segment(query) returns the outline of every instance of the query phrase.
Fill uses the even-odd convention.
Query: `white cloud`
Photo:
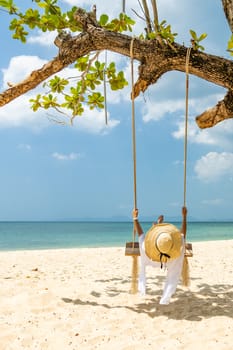
[[[53,118],[56,124],[56,117],[58,117],[57,120],[59,120],[59,116],[48,117],[48,112],[43,110],[38,112],[33,112],[30,106],[29,99],[33,97],[27,93],[13,101],[9,104],[0,109],[0,128],[19,127],[29,128],[35,130],[33,131],[38,131],[49,126],[53,125],[51,121]],[[73,124],[76,129],[80,131],[95,134],[105,134],[109,132],[121,122],[115,119],[111,119],[110,114],[111,113],[107,113],[108,121],[107,126],[105,123],[105,114],[104,110],[89,110],[89,108],[85,108],[84,114],[80,117],[76,117]],[[68,125],[70,120],[66,119]],[[50,112],[50,115],[53,115],[53,112]]]
[[[50,123],[45,112],[40,111],[36,113],[31,110],[30,105],[29,98],[35,98],[35,95],[41,91],[41,87],[37,87],[37,88],[17,98],[11,102],[0,109],[0,128],[19,127],[31,128],[37,130],[47,127]],[[9,65],[6,69],[2,69],[3,75],[3,82],[4,88],[8,88],[7,82],[13,83],[17,83],[21,81],[27,77],[34,70],[42,67],[42,66],[48,62],[36,56],[27,56],[23,55],[21,56],[16,56],[11,58]]]
[[[33,70],[41,68],[47,61],[39,58],[38,56],[30,56],[23,55],[19,56],[16,56],[11,58],[9,65],[7,69],[2,69],[3,77],[3,88],[8,88],[8,81],[10,84],[14,84],[18,83],[27,77]]]
[[[38,31],[37,35],[33,35],[28,38],[27,42],[33,44],[39,44],[39,45],[48,47],[49,46],[54,46],[54,41],[58,33],[57,32],[57,31],[46,32]]]
[[[223,200],[219,198],[214,198],[216,199],[210,199],[202,200],[202,202],[201,203],[205,205],[217,206],[222,204],[223,202]]]
[[[204,129],[199,129],[199,128],[194,120],[188,121],[188,142],[193,143],[205,145],[215,145],[225,150],[229,150],[229,151],[233,150],[233,127],[232,129],[233,120],[226,120],[218,124],[212,128]],[[177,130],[172,133],[173,137],[177,139],[184,139],[184,122],[179,121],[177,124]]]
[[[20,144],[16,147],[19,149],[29,151],[31,150],[31,145],[27,144]]]
[[[180,207],[180,202],[173,202],[169,203],[170,206],[173,207]]]
[[[220,179],[221,177],[228,176],[230,179],[232,175],[233,177],[233,153],[229,153],[225,152],[220,153],[214,152],[210,152],[197,161],[195,165],[194,170],[198,178],[199,179],[208,182],[214,181]]]
[[[109,132],[109,131],[120,123],[120,121],[115,119],[110,119],[108,114],[108,122],[106,126],[105,121],[105,115],[104,111],[92,110],[87,109],[89,108],[85,108],[85,111],[83,116],[75,118],[74,122],[74,126],[80,131],[84,131],[95,134],[105,134]]]
[[[52,155],[52,157],[58,160],[65,161],[71,161],[76,160],[81,157],[82,157],[82,155],[77,153],[72,152],[69,154],[63,154],[58,152],[54,152]]]
[[[188,141],[194,143],[203,144],[207,144],[211,145],[216,144],[216,140],[212,137],[211,138],[211,134],[208,129],[200,130],[195,122],[193,120],[188,123]],[[179,121],[177,124],[178,129],[172,133],[173,137],[177,139],[181,139],[184,138],[184,129],[185,127],[184,122]]]
[[[1,108],[0,109],[0,128],[21,127],[33,129],[35,132],[45,127],[47,127],[51,124],[46,116],[45,112],[36,113],[31,110],[29,102],[30,96],[29,94],[26,94],[16,99],[9,104]]]
[[[157,121],[161,119],[167,114],[174,113],[182,110],[184,105],[184,101],[182,100],[175,100],[169,99],[165,101],[147,101],[144,107],[143,122],[148,122],[152,120],[157,120]]]
[[[143,121],[148,122],[154,120],[160,120],[168,114],[183,114],[182,119],[184,119],[185,111],[185,95],[183,98],[174,96],[174,98],[171,98],[171,91],[168,95],[165,90],[166,90],[167,85],[166,83],[162,88],[162,95],[160,89],[159,95],[157,90],[159,85],[161,86],[159,81],[158,85],[150,88],[150,99],[148,99],[143,107]],[[212,94],[203,97],[199,96],[195,98],[189,98],[189,115],[198,115],[209,108],[213,106],[220,100],[223,98],[223,94]],[[171,84],[176,85],[175,76],[171,75],[169,78],[167,75],[166,79],[169,79]],[[168,96],[168,98],[164,100],[164,96],[160,96],[163,95]],[[153,94],[155,96],[153,99]]]
[[[54,114],[52,112],[41,110],[34,113],[30,107],[30,98],[35,98],[36,94],[41,93],[45,93],[41,86],[40,86],[30,92],[19,97],[0,109],[0,127],[23,127],[30,128],[37,130],[50,126],[51,122],[49,121],[48,114]],[[36,56],[17,56],[12,58],[7,69],[3,69],[3,75],[4,87],[6,87],[8,82],[15,83],[21,81],[30,74],[32,70],[40,68],[47,62]],[[109,111],[108,114],[108,126],[105,125],[105,111],[89,110],[87,107],[83,116],[76,118],[74,124],[79,130],[96,134],[109,132],[113,128],[121,122],[118,120],[111,119]],[[77,77],[77,71],[71,68],[67,68],[58,74],[62,77]],[[107,95],[107,99],[108,103],[118,103],[120,100],[120,95],[114,99],[113,94],[109,91]]]

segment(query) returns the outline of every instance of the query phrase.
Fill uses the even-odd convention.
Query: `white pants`
[[[175,292],[181,275],[183,263],[185,249],[184,248],[184,238],[183,240],[183,247],[181,255],[177,258],[171,261],[166,263],[167,269],[167,274],[163,291],[162,297],[159,304],[169,304],[170,299]],[[141,262],[141,268],[139,278],[139,291],[142,295],[146,295],[146,266],[150,265],[151,266],[159,268],[161,267],[161,263],[150,260],[146,254],[144,244],[145,234],[139,236],[139,242]]]

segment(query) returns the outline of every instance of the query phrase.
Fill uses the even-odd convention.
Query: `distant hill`
[[[104,217],[92,218],[94,217],[66,218],[60,219],[54,221],[63,221],[67,222],[72,221],[94,222],[131,222],[132,218],[125,216],[114,216],[110,217]],[[181,222],[182,218],[181,216],[165,216],[165,221],[168,222]],[[141,222],[153,222],[156,220],[157,216],[141,216],[140,219]],[[193,217],[189,217],[188,220],[191,221],[201,221]]]

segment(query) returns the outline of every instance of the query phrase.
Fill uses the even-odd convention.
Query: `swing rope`
[[[183,216],[182,221],[183,219],[182,226],[182,234],[183,232],[185,242],[186,242],[187,220],[186,200],[187,194],[187,157],[188,135],[188,110],[189,104],[188,106],[189,96],[189,64],[191,49],[191,47],[187,49],[185,64],[186,79],[185,90],[185,118],[184,139],[184,184],[183,203],[183,207],[184,209],[182,213]],[[190,284],[189,266],[187,257],[185,254],[184,258],[182,272],[182,281],[184,286],[189,286]]]
[[[105,62],[103,75],[104,91],[104,104],[105,120],[105,125],[109,124],[108,123],[107,106],[107,93],[106,82],[106,78],[107,62],[107,50],[105,50]]]
[[[133,49],[134,37],[131,41],[130,46],[131,70],[131,92],[132,112],[132,144],[133,164],[133,169],[134,189],[134,209],[138,208],[137,207],[137,183],[136,164],[136,141],[135,122],[135,106],[134,87],[134,75],[133,56]]]
[[[122,0],[122,12],[125,13],[125,0]]]
[[[186,77],[186,84],[185,103],[185,123],[184,142],[184,191],[183,206],[186,207],[187,181],[187,143],[188,137],[188,110],[189,90],[189,62],[191,50],[191,46],[187,49],[185,65]]]
[[[189,64],[191,49],[191,47],[187,49],[187,50],[185,62],[186,82],[185,89],[185,117],[184,138],[184,182],[183,187],[184,185],[183,194],[183,206],[185,209],[183,212],[183,222],[182,224],[184,237],[186,237],[186,225],[187,227],[186,221],[186,217],[187,213],[186,206],[187,186],[187,156],[188,136],[188,111],[189,103],[188,105],[189,99]]]
[[[137,183],[136,162],[136,142],[135,121],[135,106],[134,85],[134,69],[133,60],[134,62],[133,53],[133,49],[134,39],[133,37],[130,43],[130,51],[131,73],[131,92],[132,114],[132,143],[133,165],[133,181],[134,203],[134,209],[137,209]],[[131,291],[130,289],[131,294],[133,294],[137,293],[138,289],[138,256],[134,255],[132,257],[132,270]],[[136,232],[135,223],[134,222],[133,229],[133,249],[134,247]]]

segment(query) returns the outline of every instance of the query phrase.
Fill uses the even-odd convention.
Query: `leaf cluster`
[[[36,111],[40,108],[47,110],[51,108],[64,114],[63,110],[65,109],[71,112],[73,118],[83,113],[85,103],[91,109],[97,108],[104,109],[104,97],[101,92],[97,91],[100,86],[106,80],[112,90],[122,89],[128,84],[122,71],[117,72],[115,63],[110,63],[106,68],[105,64],[97,60],[93,63],[88,55],[77,60],[74,66],[78,72],[82,72],[81,77],[75,79],[75,84],[72,79],[65,79],[56,75],[42,86],[49,91],[44,94],[38,94],[35,99],[30,99],[32,111]],[[9,14],[14,16],[10,23],[9,29],[13,32],[13,38],[25,43],[30,30],[37,28],[44,32],[56,30],[60,32],[67,29],[74,33],[82,30],[82,26],[73,18],[78,7],[74,7],[69,11],[63,13],[57,4],[57,0],[34,0],[34,8],[28,8],[23,14],[16,6],[12,0],[0,0],[0,7],[4,8]],[[121,13],[119,17],[110,21],[108,16],[103,14],[99,20],[99,24],[108,30],[116,32],[132,31],[132,26],[135,22],[125,14]]]
[[[205,33],[202,34],[198,37],[195,31],[191,30],[190,29],[190,33],[192,38],[191,37],[192,48],[195,50],[200,50],[204,51],[204,48],[201,44],[200,46],[200,41],[204,40],[207,36],[207,34]]]
[[[46,0],[42,1],[38,0],[33,0],[36,4],[37,8],[28,8],[24,13],[19,10],[13,2],[13,0],[0,0],[0,7],[3,7],[10,15],[14,15],[14,19],[11,20],[9,28],[13,33],[12,37],[19,40],[25,44],[27,37],[29,33],[27,29],[32,30],[37,28],[43,31],[43,32],[57,30],[58,32],[68,28],[72,32],[80,31],[81,27],[74,18],[74,14],[78,7],[74,7],[69,11],[62,13],[60,7],[56,5],[57,0]]]
[[[158,30],[148,33],[148,38],[151,39],[162,38],[165,42],[169,43],[173,43],[175,40],[176,35],[177,37],[177,33],[172,33],[171,29],[171,25],[167,24],[167,23],[164,19],[158,26]]]
[[[72,32],[78,32],[82,30],[82,26],[74,19],[74,15],[77,9],[76,5],[69,11],[63,13],[57,4],[57,0],[32,0],[35,4],[37,8],[28,8],[24,13],[19,10],[14,3],[13,0],[0,0],[0,7],[4,8],[10,15],[14,15],[14,19],[11,20],[9,28],[13,33],[12,37],[19,40],[25,44],[29,33],[27,29],[32,30],[37,28],[43,31],[43,32],[56,30],[59,32],[66,29]],[[116,32],[128,31],[132,32],[132,27],[135,23],[130,17],[123,13],[121,13],[118,18],[109,21],[109,16],[102,14],[98,23],[106,29]]]
[[[110,21],[108,15],[104,14],[103,13],[100,17],[99,24],[104,28],[107,30],[109,30],[115,32],[120,32],[128,31],[132,32],[132,27],[135,23],[135,21],[133,20],[128,16],[124,13],[120,13],[119,16],[119,18],[116,18]]]
[[[61,111],[64,109],[70,110],[72,114],[72,118],[82,115],[84,109],[83,105],[86,104],[91,110],[95,108],[100,109],[104,109],[104,101],[105,97],[97,88],[106,81],[112,90],[116,90],[123,89],[128,84],[124,76],[123,71],[117,72],[114,61],[107,66],[96,59],[93,64],[90,64],[91,60],[88,55],[77,60],[74,67],[81,73],[81,77],[76,78],[77,81],[75,85],[72,79],[66,79],[55,76],[50,80],[44,84],[44,87],[49,89],[46,95],[39,94],[35,99],[31,99],[32,107],[33,111],[36,111],[40,108],[49,109],[47,108],[52,108],[59,112],[65,113]]]
[[[96,58],[92,59],[88,56],[84,56],[77,60],[74,67],[77,71],[77,77],[73,78],[62,78],[56,75],[44,84],[44,88],[48,90],[44,95],[38,94],[35,99],[31,99],[33,112],[40,108],[47,109],[51,108],[63,114],[65,109],[72,113],[72,118],[83,114],[85,104],[91,109],[98,108],[103,110],[105,97],[100,91],[100,86],[107,82],[110,88],[115,91],[124,88],[128,83],[125,78],[123,71],[117,72],[114,61],[107,65]],[[82,31],[82,27],[75,18],[75,13],[78,9],[75,6],[69,11],[63,13],[60,7],[57,6],[58,0],[32,0],[33,8],[29,8],[23,13],[15,5],[13,0],[0,0],[0,7],[4,8],[8,13],[14,17],[10,23],[9,27],[13,34],[13,38],[25,43],[30,30],[37,28],[44,32],[57,30],[59,32],[66,30],[73,32],[77,32]],[[102,14],[98,21],[99,25],[107,30],[121,33],[127,31],[132,32],[132,26],[136,23],[131,18],[124,13],[120,13],[118,18],[110,20],[107,14]],[[145,39],[155,39],[161,40],[171,45],[175,40],[177,33],[173,33],[170,25],[164,19],[154,30],[148,33]],[[193,48],[197,50],[205,50],[199,43],[208,35],[204,33],[199,38],[194,31],[190,30]],[[229,50],[233,51],[233,39],[229,43]],[[140,39],[145,38],[141,34]]]

